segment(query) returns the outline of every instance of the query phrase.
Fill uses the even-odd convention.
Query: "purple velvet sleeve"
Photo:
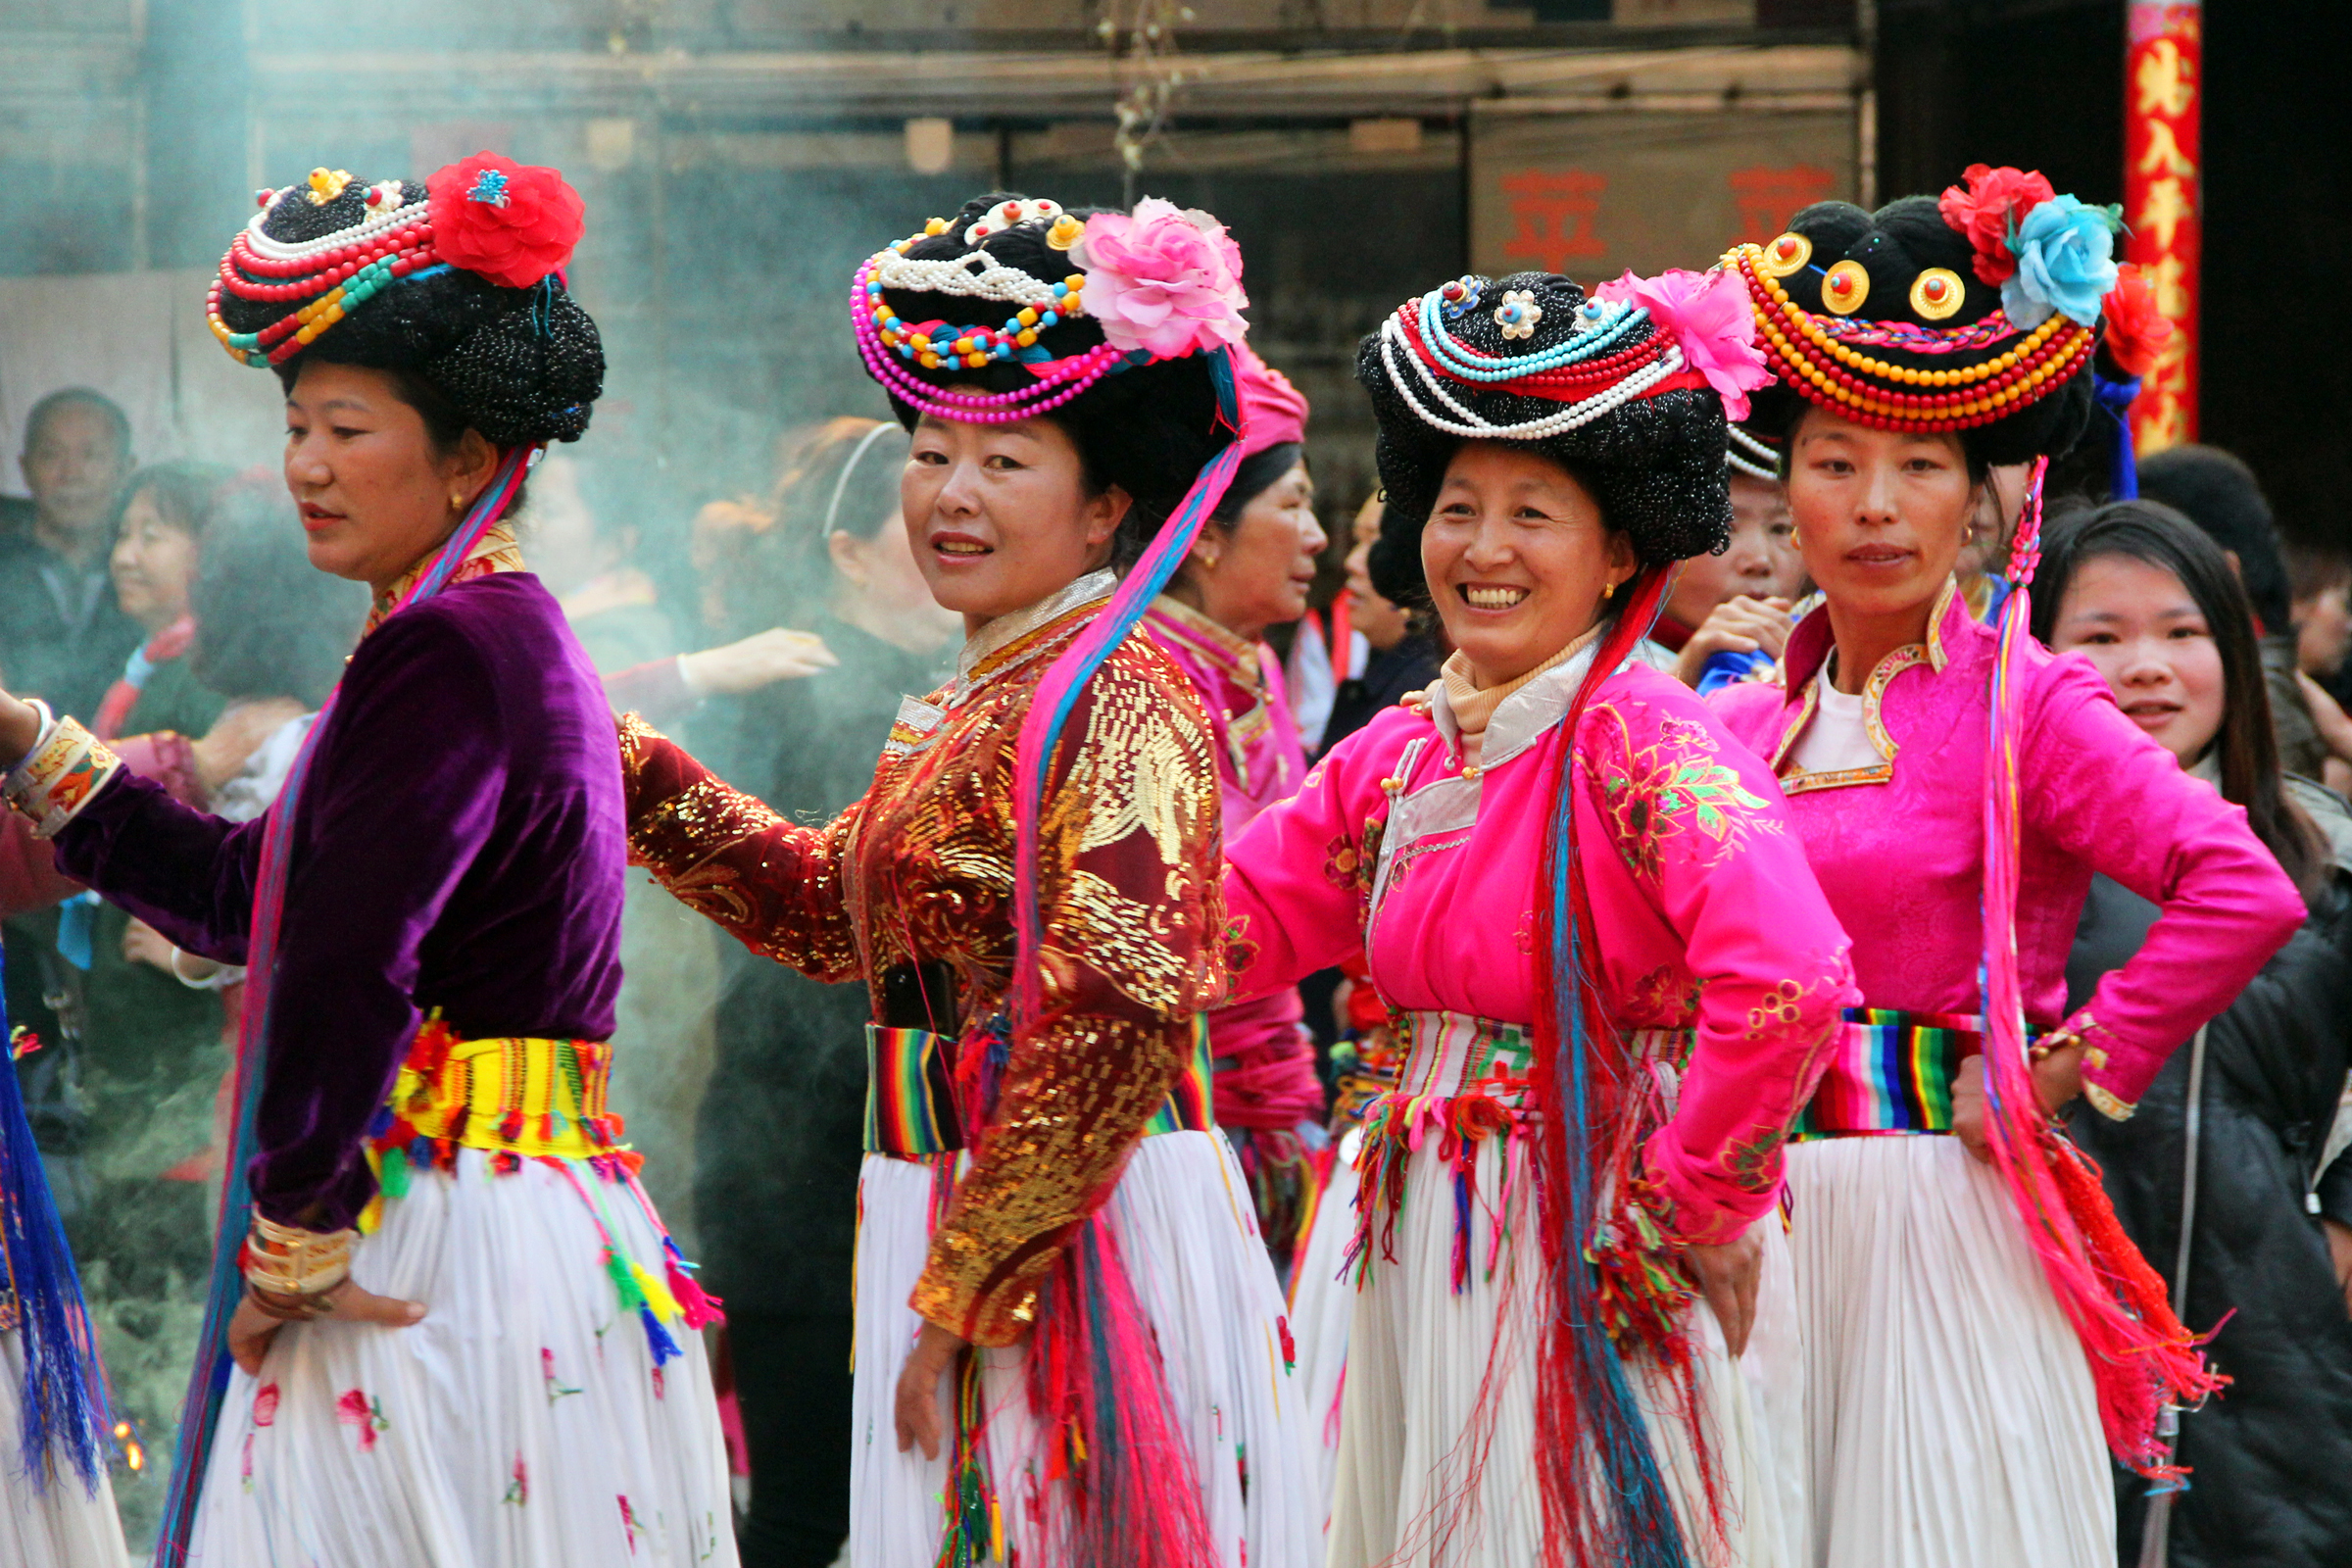
[[[225,963],[245,964],[262,822],[235,824],[196,810],[172,798],[162,784],[126,771],[119,772],[53,840],[57,868],[141,918],[185,951]]]
[[[301,803],[270,997],[270,1060],[257,1119],[259,1152],[249,1173],[257,1208],[278,1222],[329,1230],[352,1223],[373,1191],[362,1142],[422,1019],[414,998],[421,955],[454,892],[488,850],[508,762],[494,672],[470,644],[423,614],[395,618],[371,636],[355,659],[320,737]],[[58,837],[60,864],[198,952],[224,956],[243,948],[260,844],[260,823],[233,827],[176,805],[140,780],[117,781]]]

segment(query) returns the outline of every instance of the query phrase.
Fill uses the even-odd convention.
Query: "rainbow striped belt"
[[[1897,1134],[1948,1134],[1952,1128],[1952,1082],[1962,1062],[1984,1051],[1984,1021],[1981,1015],[1919,1013],[1866,1007],[1845,1009],[1843,1030],[1833,1044],[1831,1064],[1790,1133],[1793,1141]]]
[[[920,1159],[967,1148],[966,1124],[957,1102],[955,1066],[959,1042],[927,1030],[866,1025],[869,1068],[865,1122],[865,1152],[906,1159]],[[1213,1130],[1211,1070],[1205,1014],[1195,1016],[1193,1057],[1164,1102],[1146,1123],[1142,1134]]]

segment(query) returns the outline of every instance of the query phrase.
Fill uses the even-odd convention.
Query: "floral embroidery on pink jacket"
[[[2104,978],[2084,1010],[2066,1020],[2091,1047],[2084,1077],[2100,1109],[2126,1115],[2174,1051],[2238,993],[2306,918],[2301,897],[2232,807],[2127,718],[2089,663],[2028,644],[2020,686],[2021,879],[2017,938],[2028,1022],[2046,1027],[2062,1022],[2065,961],[2094,870],[2164,907],[2138,956]],[[1870,1007],[1970,1015],[1983,1010],[1980,984],[1984,786],[1995,631],[1972,620],[1961,598],[1947,586],[1925,643],[1891,653],[1865,683],[1865,718],[1884,765],[1817,778],[1784,777],[1789,809],[1828,901],[1854,939],[1853,965]],[[1786,687],[1762,682],[1727,687],[1709,699],[1727,728],[1782,766],[1812,712],[1817,675],[1833,645],[1825,606],[1794,629],[1785,655]]]
[[[1771,1208],[1780,1185],[1782,1137],[1812,1089],[1841,1008],[1855,1001],[1845,940],[1814,880],[1771,774],[1677,681],[1632,664],[1602,681],[1575,735],[1574,794],[1582,889],[1592,911],[1602,1002],[1620,1030],[1692,1028],[1696,1035],[1671,1119],[1644,1147],[1644,1176],[1667,1201],[1680,1240],[1724,1241]],[[1278,987],[1338,959],[1368,933],[1369,973],[1388,1005],[1405,1011],[1444,1010],[1527,1026],[1537,1009],[1536,903],[1563,716],[1588,662],[1580,657],[1533,680],[1499,705],[1484,736],[1480,775],[1464,779],[1451,716],[1437,687],[1429,711],[1391,709],[1317,763],[1294,799],[1266,810],[1229,846],[1226,892],[1236,937],[1229,955],[1238,995]]]

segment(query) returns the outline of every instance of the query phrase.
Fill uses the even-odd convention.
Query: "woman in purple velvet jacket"
[[[580,200],[558,174],[482,154],[416,183],[360,184],[327,170],[269,198],[224,260],[210,311],[215,333],[240,361],[274,368],[287,388],[286,474],[316,566],[371,585],[377,610],[270,816],[241,826],[196,812],[127,772],[78,724],[0,694],[0,759],[18,759],[4,792],[56,842],[58,862],[196,954],[252,966],[239,1057],[239,1130],[212,1300],[187,1406],[162,1562],[603,1567],[733,1561],[723,1450],[700,1338],[709,1304],[681,1270],[604,1106],[624,880],[620,778],[611,717],[596,675],[503,522],[538,451],[583,431],[604,368],[595,326],[565,292],[560,269],[580,231]]]

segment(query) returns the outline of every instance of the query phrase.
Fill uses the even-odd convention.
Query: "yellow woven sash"
[[[428,1025],[399,1072],[389,1103],[399,1143],[422,1139],[518,1155],[581,1158],[617,1152],[620,1121],[607,1110],[611,1048],[599,1043],[532,1038],[450,1039],[428,1052],[425,1038],[440,1026]]]

